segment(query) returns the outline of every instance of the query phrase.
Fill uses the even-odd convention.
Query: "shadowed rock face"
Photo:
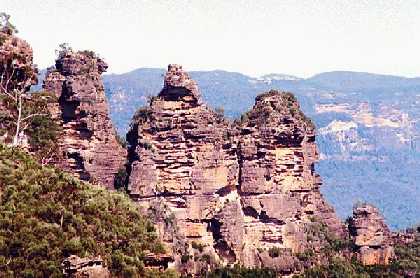
[[[108,114],[108,107],[105,97],[101,74],[106,70],[107,66],[105,62],[92,53],[88,52],[73,52],[69,51],[61,54],[57,60],[55,69],[49,70],[44,82],[43,88],[56,94],[59,99],[59,105],[54,114],[61,122],[63,127],[63,133],[61,137],[60,150],[63,155],[63,159],[57,162],[58,166],[77,175],[83,180],[97,181],[109,188],[113,188],[114,176],[125,161],[125,151],[116,140],[113,126]]]
[[[169,65],[164,81],[164,87],[159,95],[151,100],[150,106],[139,110],[134,117],[127,138],[129,142],[129,179],[128,188],[131,196],[135,198],[157,218],[158,207],[164,207],[166,218],[161,217],[158,223],[162,238],[173,245],[177,265],[184,271],[195,273],[201,270],[198,262],[204,254],[210,262],[233,263],[237,262],[250,267],[275,267],[285,274],[294,272],[296,260],[293,254],[304,251],[307,246],[305,226],[316,218],[327,224],[331,231],[340,236],[343,232],[342,224],[335,215],[333,209],[327,205],[319,191],[320,180],[313,167],[317,157],[313,124],[304,116],[292,94],[273,91],[258,96],[252,110],[243,116],[241,122],[232,124],[203,104],[196,84],[179,65]],[[179,254],[189,254],[196,259],[186,261]],[[269,255],[272,249],[281,250],[275,256]],[[168,221],[177,228],[168,230]],[[176,243],[181,241],[187,243],[181,248]]]
[[[391,259],[395,257],[392,242],[391,233],[386,225],[382,216],[379,212],[378,209],[370,205],[365,204],[354,208],[353,213],[353,217],[350,222],[349,229],[359,253],[359,258],[364,265],[384,264],[388,264]]]
[[[107,278],[111,277],[109,270],[105,267],[103,261],[100,256],[98,257],[92,257],[80,258],[74,255],[72,255],[64,260],[62,263],[63,274],[67,277],[78,278],[86,277],[91,278]]]

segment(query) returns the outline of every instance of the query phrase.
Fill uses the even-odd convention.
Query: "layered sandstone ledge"
[[[354,207],[353,216],[350,222],[349,228],[355,244],[356,245],[359,258],[364,265],[387,264],[395,257],[393,246],[393,240],[390,232],[382,216],[377,208],[367,204]]]
[[[313,124],[303,115],[293,94],[271,91],[259,96],[252,110],[245,114],[240,122],[232,123],[203,104],[197,85],[179,65],[169,65],[164,81],[164,86],[159,95],[151,100],[150,106],[139,110],[135,115],[127,137],[129,144],[129,175],[128,189],[130,194],[153,213],[158,222],[162,236],[174,249],[174,255],[178,266],[188,272],[197,273],[203,265],[199,263],[204,256],[208,264],[217,263],[227,264],[238,263],[251,267],[273,267],[286,274],[296,272],[296,260],[294,254],[302,252],[310,245],[305,230],[316,219],[321,219],[337,237],[343,234],[343,226],[331,207],[327,205],[319,190],[320,178],[314,171],[314,163],[317,157]],[[162,217],[156,214],[164,212]]]
[[[113,125],[110,118],[101,75],[107,68],[107,64],[93,53],[88,51],[80,52],[69,51],[61,52],[54,68],[49,70],[43,84],[44,89],[55,93],[59,100],[58,106],[52,109],[52,114],[56,116],[61,123],[63,130],[60,143],[60,148],[63,158],[56,163],[59,167],[75,174],[83,180],[88,180],[102,184],[112,189],[114,185],[114,176],[123,165],[125,161],[126,152],[117,141]]]

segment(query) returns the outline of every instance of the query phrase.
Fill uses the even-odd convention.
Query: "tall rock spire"
[[[105,96],[101,74],[106,71],[108,65],[91,51],[74,52],[69,50],[61,52],[56,62],[55,69],[49,70],[43,85],[45,90],[53,91],[59,98],[59,112],[57,113],[63,128],[60,145],[63,159],[57,164],[66,170],[74,173],[84,180],[96,181],[109,188],[113,188],[114,177],[125,161],[125,151],[117,141],[115,131],[109,116],[108,106]]]
[[[163,239],[172,244],[177,265],[184,272],[199,273],[202,266],[200,258],[205,255],[210,263],[237,263],[250,267],[274,267],[284,274],[290,274],[296,271],[297,260],[295,254],[312,247],[308,240],[307,229],[316,219],[320,221],[339,237],[343,232],[343,226],[331,207],[326,204],[319,190],[320,178],[314,171],[314,163],[317,159],[314,127],[301,111],[293,94],[271,91],[257,97],[254,107],[242,117],[242,122],[232,123],[203,104],[196,84],[179,65],[169,65],[164,81],[164,87],[158,96],[151,99],[150,106],[139,109],[133,119],[128,137],[130,174],[128,187],[130,195],[144,205],[157,221]],[[168,230],[168,223],[176,227]]]

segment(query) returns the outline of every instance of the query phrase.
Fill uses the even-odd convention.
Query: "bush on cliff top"
[[[82,257],[90,255],[100,255],[113,273],[136,273],[141,276],[146,276],[143,266],[143,253],[146,249],[157,253],[163,251],[163,247],[158,241],[153,225],[139,213],[137,208],[128,197],[122,194],[94,187],[56,169],[41,166],[30,156],[16,149],[8,148],[0,143],[0,277],[62,277],[60,265],[63,259],[72,254]]]

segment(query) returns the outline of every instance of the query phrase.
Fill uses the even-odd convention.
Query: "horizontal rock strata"
[[[114,177],[125,161],[126,152],[117,141],[113,125],[108,115],[108,107],[104,92],[104,88],[101,75],[107,68],[106,63],[94,54],[88,51],[81,52],[65,51],[59,54],[55,68],[49,70],[43,84],[44,89],[55,93],[59,99],[58,109],[52,109],[52,113],[60,119],[63,129],[60,145],[63,159],[56,163],[59,167],[75,174],[83,180],[95,181],[113,189]]]
[[[393,241],[390,232],[377,208],[367,204],[354,207],[353,216],[350,222],[349,229],[354,241],[354,243],[357,249],[360,261],[365,265],[384,264],[388,264],[394,257]]]
[[[164,87],[158,96],[151,99],[150,106],[139,109],[134,118],[127,137],[129,144],[129,177],[128,188],[130,195],[146,207],[158,224],[163,239],[171,243],[178,267],[185,272],[198,273],[203,265],[240,263],[249,267],[276,267],[281,273],[288,274],[296,272],[296,253],[302,252],[307,248],[306,225],[319,218],[338,236],[343,233],[342,224],[336,217],[332,208],[326,204],[319,190],[320,178],[314,171],[314,163],[317,158],[314,128],[311,122],[304,116],[292,94],[272,91],[259,96],[252,110],[243,116],[241,122],[231,123],[203,104],[196,84],[179,65],[169,65],[164,81]]]

